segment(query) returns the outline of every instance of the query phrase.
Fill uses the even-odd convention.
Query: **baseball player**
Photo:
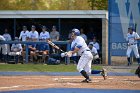
[[[5,60],[7,56],[6,57],[7,53],[7,48],[6,44],[0,44],[0,52],[1,50],[4,58]],[[0,41],[5,41],[5,39],[1,34],[0,37]]]
[[[21,40],[22,38],[22,41],[26,41],[28,36],[29,36],[29,31],[28,31],[26,26],[23,26],[23,29],[20,33],[19,39]]]
[[[3,36],[5,39],[5,41],[11,41],[12,39],[11,40],[11,36],[8,32],[8,29],[5,29],[5,34],[4,32]],[[7,50],[7,55],[10,51],[10,45],[8,44],[6,44]]]
[[[48,31],[46,31],[46,26],[43,26],[42,28],[42,32],[41,32],[39,37],[41,40],[45,40],[50,39],[50,35]]]
[[[100,48],[99,44],[96,39],[96,37],[93,37],[93,41],[89,43],[89,45],[92,44],[97,50],[99,53]]]
[[[12,44],[11,49],[11,53],[10,51],[9,55],[14,56],[15,56],[15,60],[16,58],[15,62],[17,65],[19,56],[20,54],[21,56],[22,48],[21,44]],[[15,37],[15,41],[18,41],[19,40],[18,37]]]
[[[93,45],[94,44],[89,44],[89,47],[93,56],[93,60],[95,60],[99,58],[99,56],[97,50]]]
[[[36,27],[33,25],[32,24],[31,31],[29,33],[29,40],[32,41],[37,41],[39,39],[39,35],[37,31],[36,32]]]
[[[101,74],[104,78],[105,80],[107,75],[107,74],[105,69],[99,70],[91,70],[91,66],[93,58],[93,56],[90,50],[85,42],[85,41],[82,37],[78,36],[80,35],[80,31],[77,29],[72,29],[72,35],[71,37],[73,40],[71,44],[71,51],[70,51],[66,53],[66,56],[71,57],[73,53],[74,54],[77,53],[81,56],[79,60],[77,65],[77,69],[82,75],[82,76],[86,77],[84,78],[86,79],[81,82],[91,82],[91,80],[89,76],[89,74]]]
[[[129,27],[128,30],[128,32],[126,36],[126,40],[128,43],[127,54],[126,52],[128,62],[128,66],[131,65],[130,56],[132,50],[133,50],[138,63],[139,65],[140,63],[140,59],[138,51],[137,42],[137,40],[140,40],[140,39],[139,35],[135,32],[134,32],[132,27]]]

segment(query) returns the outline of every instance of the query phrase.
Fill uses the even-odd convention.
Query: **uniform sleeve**
[[[14,48],[14,44],[12,44],[11,49],[12,51]]]
[[[84,40],[82,37],[80,38],[78,38],[76,42],[76,44],[77,42],[76,47],[80,49],[82,47]]]
[[[126,36],[126,41],[128,41],[128,33]]]
[[[96,45],[98,51],[100,48],[99,43],[96,43],[97,47]]]
[[[0,41],[5,41],[5,38],[4,37],[0,35]]]
[[[87,41],[87,36],[85,34],[85,41]]]
[[[21,44],[19,44],[19,47],[22,51],[22,47]]]
[[[48,37],[46,38],[50,38],[50,35],[48,31],[47,34]]]
[[[135,38],[139,38],[139,36],[136,32],[135,34]]]
[[[19,38],[20,40],[22,36],[22,32],[21,31]]]
[[[92,53],[97,54],[98,53],[96,48],[94,46],[91,51]]]
[[[11,39],[12,41],[10,33],[9,36],[8,40],[10,41]]]
[[[35,34],[35,38],[39,38],[39,35],[37,31]]]

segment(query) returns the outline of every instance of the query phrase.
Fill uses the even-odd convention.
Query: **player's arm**
[[[58,31],[57,37],[57,41],[59,41],[59,37],[60,35]]]
[[[136,32],[135,34],[135,40],[140,40],[140,38],[138,34]]]
[[[14,45],[12,44],[11,49],[12,53],[14,50]]]
[[[75,48],[72,52],[71,50],[71,53],[74,54],[78,52],[80,48],[76,47]]]
[[[21,31],[19,38],[19,41],[20,39],[21,41],[22,33]]]

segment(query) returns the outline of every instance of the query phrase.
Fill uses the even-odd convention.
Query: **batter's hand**
[[[72,51],[68,51],[66,55],[67,57],[71,57],[72,55]]]

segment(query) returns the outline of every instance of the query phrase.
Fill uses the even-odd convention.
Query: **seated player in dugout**
[[[99,62],[100,60],[99,55],[97,49],[92,45],[94,44],[89,44],[88,46],[91,51],[91,52],[93,56],[93,62],[96,63],[101,63]]]
[[[22,51],[22,47],[21,44],[17,43],[18,44],[12,44],[11,49],[11,51],[9,53],[10,56],[15,56],[16,61],[15,59],[15,61],[16,65],[19,61],[19,56],[20,56]],[[16,36],[14,41],[19,41],[18,36],[17,38]]]
[[[48,61],[49,49],[49,45],[47,44],[38,44],[36,48],[36,55],[34,56],[42,55],[42,60],[40,61],[44,61],[46,64],[47,59]],[[43,41],[45,40],[41,40],[39,41]]]
[[[36,44],[31,44],[29,45],[28,46],[28,55],[30,55],[30,61],[33,62],[34,60],[35,64],[37,62],[36,49]],[[24,48],[22,52],[23,60],[25,61],[26,50]]]

